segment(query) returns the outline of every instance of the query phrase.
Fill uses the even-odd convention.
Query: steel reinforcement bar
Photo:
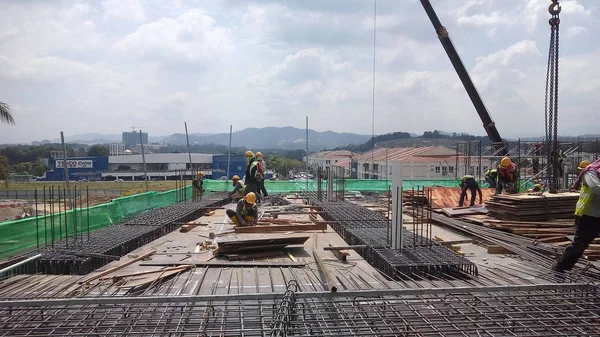
[[[383,290],[379,292],[296,293],[292,290],[275,298],[270,294],[199,296],[194,300],[175,297],[129,298],[109,297],[113,302],[104,304],[96,303],[102,298],[79,298],[77,304],[64,304],[73,299],[42,301],[22,301],[0,302],[0,336],[102,336],[106,335],[135,336],[193,335],[198,336],[394,336],[402,335],[427,336],[600,336],[600,293],[591,285],[555,284],[551,286],[504,287],[461,289],[415,289],[407,291]]]

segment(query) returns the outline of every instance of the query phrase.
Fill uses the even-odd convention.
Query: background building
[[[134,131],[132,132],[122,132],[122,142],[127,150],[135,147],[136,145],[140,144],[140,132],[136,132]],[[143,133],[142,131],[142,140],[143,144],[148,144],[148,133]]]

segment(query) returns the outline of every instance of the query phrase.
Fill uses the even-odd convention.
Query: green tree
[[[14,120],[12,116],[12,112],[10,108],[6,103],[0,102],[0,121],[10,124],[15,124]]]
[[[31,169],[30,174],[34,175],[35,176],[44,176],[45,173],[48,169],[42,162],[38,161],[31,163]]]
[[[15,165],[15,172],[18,174],[26,174],[31,172],[31,163],[29,162],[25,162]]]
[[[5,186],[8,187],[8,179],[10,175],[11,171],[11,167],[8,158],[0,155],[0,181],[4,181],[5,182]]]
[[[91,157],[100,156],[108,156],[110,152],[110,150],[108,146],[102,145],[94,145],[92,146],[91,146],[87,154],[87,155]]]

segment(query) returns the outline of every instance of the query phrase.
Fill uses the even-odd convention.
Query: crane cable
[[[551,29],[549,48],[548,65],[546,77],[545,100],[545,116],[546,140],[548,145],[547,160],[548,170],[546,170],[547,186],[551,193],[555,193],[558,191],[559,171],[559,164],[558,155],[559,151],[558,132],[558,77],[559,55],[559,30],[561,6],[558,4],[558,0],[551,0],[552,4],[547,8],[551,16],[549,22]]]

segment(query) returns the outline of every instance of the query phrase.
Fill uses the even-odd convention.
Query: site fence
[[[164,192],[158,192],[152,191],[114,199],[107,203],[93,206],[77,208],[63,212],[28,218],[20,220],[4,222],[0,223],[0,258],[12,256],[24,251],[34,248],[47,246],[66,237],[71,237],[99,229],[118,222],[147,210],[171,205],[184,200],[192,199],[192,185]],[[38,207],[44,210],[44,205]]]
[[[300,180],[290,181],[268,180],[265,183],[265,187],[269,193],[285,193],[309,191],[318,191],[318,181],[316,180]],[[391,184],[391,179],[370,180],[352,179],[345,178],[343,182],[345,191],[350,192],[386,192]],[[403,180],[403,189],[410,190],[414,188],[439,186],[442,187],[459,187],[459,181],[455,180]],[[226,191],[233,190],[232,181],[210,180],[204,180],[204,188],[209,191]],[[531,187],[534,183],[523,181],[522,191]],[[321,189],[326,190],[328,181],[324,180],[321,183]],[[488,185],[483,183],[480,187],[484,188]],[[337,184],[337,179],[333,184]]]

